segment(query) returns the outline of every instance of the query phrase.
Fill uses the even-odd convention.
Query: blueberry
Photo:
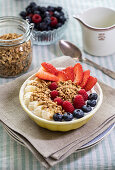
[[[63,118],[62,114],[58,113],[56,113],[53,115],[53,119],[56,121],[62,121],[62,116]]]
[[[90,105],[84,105],[82,108],[83,111],[86,112],[86,113],[91,111],[92,109]]]
[[[43,14],[46,10],[46,7],[41,7],[40,10]]]
[[[96,100],[98,97],[99,96],[95,93],[91,93],[88,97],[88,100]]]
[[[56,9],[54,7],[50,6],[48,6],[47,9],[48,11],[52,11],[52,12]]]
[[[51,21],[51,18],[50,17],[46,17],[45,19],[44,17],[44,22],[48,25],[50,25]]]
[[[25,18],[27,14],[25,11],[21,11],[20,14],[21,17],[25,19]]]
[[[50,31],[51,29],[51,27],[49,25],[47,28],[47,31]]]
[[[35,11],[32,13],[40,15],[40,11]]]
[[[53,13],[54,17],[59,18],[60,17],[60,13],[58,11],[54,11],[54,15]]]
[[[30,5],[31,7],[35,7],[36,5],[36,3],[35,2],[31,2]]]
[[[63,16],[60,16],[59,19],[60,22],[64,24],[66,20],[67,19]]]
[[[26,16],[26,18],[29,22],[30,24],[32,22],[32,18],[30,16]]]
[[[62,11],[62,7],[58,6],[60,7],[58,7],[55,9],[59,12]]]
[[[62,11],[58,13],[60,13],[60,16],[64,16],[64,12]]]
[[[44,12],[44,17],[50,17],[50,13],[47,11]]]
[[[62,26],[63,24],[62,23],[58,23],[55,27],[56,28],[58,28]]]
[[[88,100],[87,103],[87,105],[91,105],[89,106],[94,107],[96,104],[96,100]]]
[[[75,109],[73,113],[73,117],[78,118],[78,119],[84,117],[84,112],[80,109]]]
[[[67,112],[63,114],[63,119],[66,121],[71,121],[73,118],[73,114],[69,113],[71,112]]]
[[[37,6],[33,6],[35,7],[32,7],[32,11],[34,14],[35,11],[39,11],[38,10]]]
[[[32,10],[29,6],[27,9],[26,7],[26,11],[28,14],[32,13]]]
[[[47,24],[45,22],[41,22],[43,23],[40,23],[40,29],[41,31],[45,31],[47,28]]]

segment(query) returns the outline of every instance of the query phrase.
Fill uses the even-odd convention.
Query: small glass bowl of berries
[[[61,6],[55,5],[51,5],[44,3],[46,4],[36,4],[35,2],[31,2],[25,9],[25,10],[20,12],[20,16],[24,19],[29,21],[29,23],[34,23],[34,28],[32,32],[33,38],[33,44],[40,45],[49,45],[54,43],[59,40],[60,40],[64,33],[67,27],[68,21],[69,18],[67,13]]]

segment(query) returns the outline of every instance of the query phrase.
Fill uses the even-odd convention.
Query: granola
[[[6,45],[0,46],[0,76],[4,77],[15,76],[23,72],[27,71],[31,63],[32,59],[32,54],[31,41],[29,40],[26,42],[21,43],[23,44],[17,43],[17,45],[14,45],[16,41],[17,42],[20,40],[15,40],[22,36],[21,34],[11,33],[7,33],[9,34],[5,34],[1,36],[0,37],[0,43],[6,42],[1,40],[13,40],[9,42],[9,45]]]

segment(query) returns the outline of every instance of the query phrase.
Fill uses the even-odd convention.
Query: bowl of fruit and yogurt
[[[40,126],[48,129],[54,131],[67,131],[78,128],[82,126],[90,120],[93,115],[94,115],[101,105],[103,97],[102,90],[98,83],[96,78],[90,75],[90,70],[83,70],[81,63],[77,63],[74,67],[70,66],[66,68],[56,68],[51,64],[43,62],[40,68],[37,73],[28,78],[21,87],[19,96],[21,105],[22,107],[30,117],[33,120]]]

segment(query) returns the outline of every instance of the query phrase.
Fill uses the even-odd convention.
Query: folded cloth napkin
[[[13,81],[6,84],[0,86],[0,107],[1,109],[0,120],[12,130],[23,142],[28,148],[42,164],[46,167],[50,167],[63,160],[77,149],[91,140],[108,128],[115,120],[115,109],[114,105],[115,97],[115,89],[112,88],[100,82],[99,83],[103,91],[103,95],[104,95],[102,106],[100,108],[89,122],[85,125],[78,129],[72,131],[66,132],[53,132],[46,129],[40,127],[28,117],[28,116],[23,110],[19,102],[19,91],[21,86],[26,79],[31,75],[37,71],[38,70],[35,70],[22,76]],[[51,63],[56,67],[65,67],[76,64],[75,63],[75,61],[69,57],[65,56],[58,58],[51,61],[49,62]]]

